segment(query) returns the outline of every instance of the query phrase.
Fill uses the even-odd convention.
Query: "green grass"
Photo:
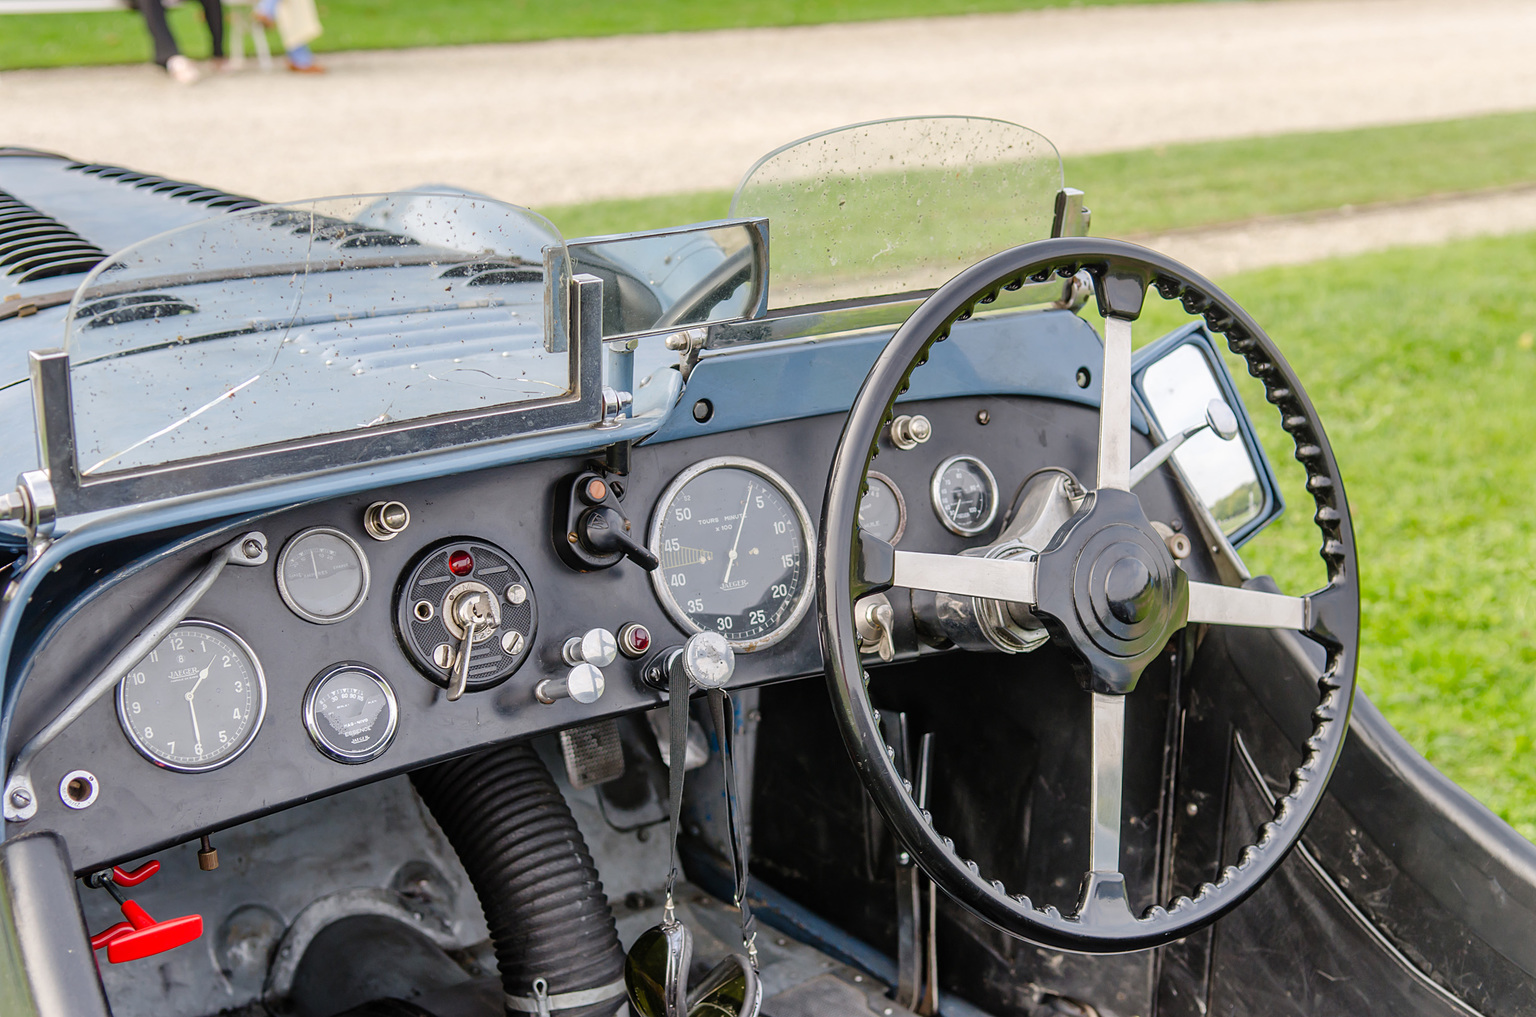
[[[784,26],[1076,6],[1083,0],[685,0],[646,0],[634,4],[608,0],[569,0],[559,3],[526,0],[319,0],[319,10],[326,32],[313,47],[319,51],[395,48],[769,26]],[[149,59],[150,47],[142,22],[134,11],[0,16],[0,69],[142,62]],[[194,2],[172,13],[172,28],[190,56],[206,56],[209,44]],[[1085,0],[1094,5],[1159,2],[1163,0]]]
[[[1234,276],[1223,285],[1268,330],[1302,378],[1327,428],[1345,480],[1358,541],[1363,605],[1361,686],[1411,744],[1528,838],[1536,838],[1536,457],[1531,452],[1536,420],[1536,234],[1398,251]],[[1324,580],[1312,510],[1287,439],[1255,382],[1234,362],[1233,374],[1248,385],[1250,414],[1264,430],[1268,453],[1287,486],[1288,513],[1242,551],[1254,573],[1271,573],[1288,592],[1310,591]],[[1185,317],[1163,306],[1139,330],[1148,339]]]
[[[1494,188],[1536,182],[1536,111],[1418,124],[1170,146],[1120,153],[1064,158],[1066,183],[1085,190],[1096,235],[1125,236],[1185,227]],[[647,229],[726,216],[732,192],[719,190],[641,199],[612,200],[542,209],[568,237]]]

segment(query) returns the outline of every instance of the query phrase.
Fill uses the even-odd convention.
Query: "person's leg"
[[[286,55],[290,69],[298,72],[317,73],[324,71],[315,61],[312,51],[306,43],[287,50]]]
[[[171,58],[179,54],[179,50],[167,24],[165,13],[161,0],[138,0],[138,6],[153,42],[154,50],[154,62],[163,68],[167,67]]]
[[[216,60],[220,60],[225,56],[224,45],[224,16],[222,0],[201,0],[211,39],[212,55]]]

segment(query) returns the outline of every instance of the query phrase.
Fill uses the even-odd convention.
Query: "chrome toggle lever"
[[[447,691],[447,698],[449,702],[458,701],[466,690],[474,643],[496,629],[500,623],[499,609],[496,598],[483,591],[473,590],[455,598],[451,608],[453,616],[464,632]]]
[[[1212,399],[1207,405],[1205,421],[1165,440],[1130,470],[1128,488],[1133,488],[1159,467],[1184,443],[1199,432],[1208,428],[1224,441],[1231,441],[1238,434],[1238,421],[1232,409],[1221,399]]]

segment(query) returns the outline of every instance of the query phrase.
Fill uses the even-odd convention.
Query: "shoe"
[[[296,63],[291,59],[286,60],[288,69],[292,72],[302,74],[321,74],[326,73],[326,69],[316,61],[306,65],[300,65]]]
[[[274,29],[276,26],[275,18],[258,7],[253,7],[251,12],[253,20],[260,26],[267,29]]]
[[[176,83],[183,85],[191,85],[198,81],[201,76],[195,64],[188,58],[181,54],[177,54],[170,57],[166,65],[165,70]]]

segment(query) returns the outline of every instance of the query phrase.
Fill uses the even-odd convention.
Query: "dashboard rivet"
[[[251,538],[244,541],[242,545],[242,551],[247,559],[255,559],[260,557],[264,549],[263,544],[255,538]]]
[[[1075,380],[1078,387],[1084,389],[1090,386],[1092,379],[1091,373],[1085,365],[1077,370]]]
[[[433,605],[430,601],[420,600],[413,607],[413,614],[419,621],[426,622],[431,621],[435,614],[435,609]]]
[[[10,801],[13,806],[18,809],[26,809],[32,802],[32,796],[25,788],[17,788],[10,794]]]
[[[984,426],[990,422],[990,411],[983,409],[978,412],[976,418],[978,424]]]
[[[524,636],[519,632],[512,630],[504,634],[501,641],[502,648],[507,655],[516,656],[522,651],[524,644]]]
[[[433,662],[440,668],[446,670],[450,668],[452,664],[454,656],[454,652],[452,646],[446,643],[441,643],[433,650]]]
[[[527,597],[527,589],[521,584],[514,583],[506,588],[505,597],[508,602],[513,605],[520,605],[526,601]]]
[[[701,399],[696,401],[692,409],[692,414],[695,420],[700,423],[706,423],[712,418],[713,412],[713,406],[709,399]]]

